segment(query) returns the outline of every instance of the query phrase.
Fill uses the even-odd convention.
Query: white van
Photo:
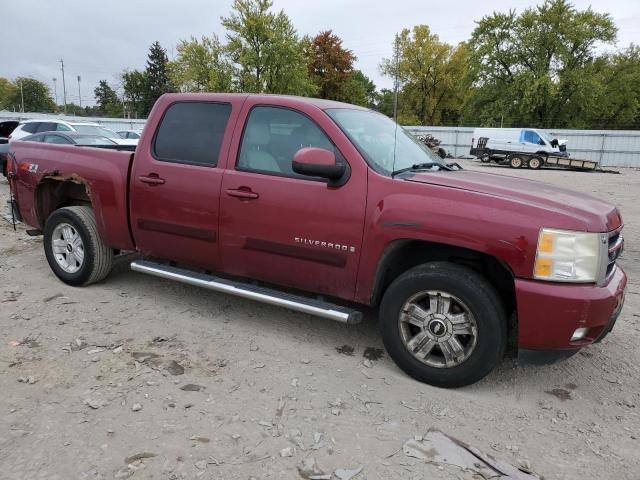
[[[548,156],[568,156],[566,149],[566,140],[555,139],[547,133],[541,130],[532,128],[475,128],[473,136],[470,154],[488,162],[492,159],[504,159],[510,154],[514,153],[537,154]]]

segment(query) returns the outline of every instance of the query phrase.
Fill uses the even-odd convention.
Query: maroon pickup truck
[[[8,165],[15,209],[21,219],[44,237],[44,253],[53,272],[65,283],[76,286],[98,282],[108,275],[115,255],[125,251],[139,251],[142,259],[130,264],[133,270],[348,323],[357,323],[362,318],[359,305],[377,307],[382,338],[387,351],[401,369],[420,381],[449,388],[471,384],[486,376],[502,358],[511,338],[526,361],[550,361],[569,356],[582,347],[602,339],[612,328],[623,304],[627,276],[615,262],[623,248],[621,215],[614,206],[595,198],[534,181],[466,170],[444,162],[383,115],[357,106],[315,99],[247,94],[171,94],[161,97],[153,109],[135,152],[13,141]]]

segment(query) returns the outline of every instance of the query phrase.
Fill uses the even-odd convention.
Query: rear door
[[[226,101],[177,101],[167,105],[155,134],[146,136],[136,151],[130,181],[130,196],[131,224],[137,248],[145,254],[190,265],[213,269],[219,269],[218,237],[219,199],[223,171],[219,161],[226,153],[239,107],[242,98]]]
[[[293,108],[282,105],[263,104],[259,99],[248,98],[238,124],[244,123],[244,128],[237,128],[223,181],[221,200],[221,257],[225,272],[235,275],[343,298],[353,298],[362,239],[366,199],[366,167],[351,144],[324,112],[311,105],[297,105]],[[303,147],[319,147],[333,151],[338,161],[348,163],[350,174],[344,185],[332,187],[320,179],[298,175],[292,171],[292,157]]]

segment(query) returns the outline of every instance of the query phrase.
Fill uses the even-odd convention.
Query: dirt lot
[[[429,463],[404,455],[402,444],[434,427],[515,465],[524,465],[548,479],[639,479],[640,469],[640,171],[623,169],[621,174],[512,170],[466,162],[464,166],[547,181],[594,194],[620,206],[625,220],[626,251],[621,261],[630,278],[626,304],[615,330],[603,343],[586,349],[563,363],[545,367],[521,367],[509,358],[483,382],[453,392],[422,385],[405,376],[385,354],[378,359],[381,346],[373,317],[353,327],[130,272],[123,261],[104,283],[81,289],[67,287],[54,277],[44,259],[40,238],[32,238],[0,221],[0,479],[205,478],[300,478],[296,467],[304,457],[314,457],[323,472],[364,467],[355,479],[477,478],[457,468]],[[0,201],[5,202],[9,187],[0,181]]]

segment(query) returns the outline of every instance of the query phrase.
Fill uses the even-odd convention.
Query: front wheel
[[[507,340],[505,311],[496,291],[486,279],[471,269],[447,262],[434,262],[415,267],[398,277],[385,292],[380,309],[380,326],[384,344],[390,356],[403,371],[419,381],[440,387],[453,388],[472,384],[486,376],[502,358]]]
[[[72,206],[58,209],[52,213],[46,221],[44,231],[44,247],[47,260],[55,275],[67,284],[74,286],[86,285],[97,282],[105,278],[111,270],[113,259],[113,250],[104,244],[99,235],[93,210],[87,206]]]

